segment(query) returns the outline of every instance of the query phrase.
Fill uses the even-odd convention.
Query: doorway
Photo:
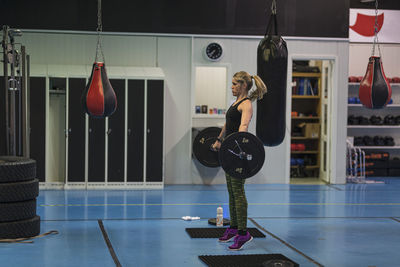
[[[291,116],[290,167],[290,183],[297,184],[321,184],[330,183],[331,177],[331,159],[330,155],[331,147],[331,117],[333,84],[335,59],[309,58],[292,58],[291,89]]]

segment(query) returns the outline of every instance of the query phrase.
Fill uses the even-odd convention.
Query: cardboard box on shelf
[[[302,130],[303,136],[309,138],[315,138],[319,137],[320,129],[320,124],[316,123],[302,123],[298,125]]]

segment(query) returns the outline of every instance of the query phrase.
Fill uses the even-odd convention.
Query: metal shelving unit
[[[369,152],[374,152],[384,151],[390,154],[391,158],[400,156],[400,125],[347,125],[347,135],[357,137],[368,136],[372,137],[377,136],[383,136],[381,137],[389,136],[393,137],[395,145],[393,146],[355,146],[356,149],[360,149]],[[392,91],[392,97],[393,103],[388,105],[382,109],[369,109],[360,104],[348,104],[348,115],[361,116],[370,118],[372,115],[379,116],[383,119],[387,115],[400,116],[400,83],[391,83]],[[358,89],[359,83],[349,83],[348,90],[349,88],[349,97],[358,97]]]
[[[390,104],[385,107],[386,108],[390,108],[388,109],[393,108],[400,108],[400,104]],[[363,107],[363,105],[361,104],[348,104],[348,107],[354,108],[359,107]]]
[[[383,150],[389,149],[392,150],[396,150],[400,149],[400,146],[355,146],[356,148],[365,149]]]
[[[347,128],[350,129],[400,129],[400,125],[348,125]]]
[[[313,73],[293,72],[292,77],[295,85],[300,79],[308,80],[312,85],[307,95],[303,95],[307,89],[305,84],[303,91],[298,91],[292,92],[292,110],[305,115],[293,116],[291,118],[292,127],[305,123],[308,124],[318,124],[321,129],[321,73]],[[310,161],[304,165],[292,165],[290,169],[294,171],[297,169],[308,170],[312,177],[319,177],[320,161],[320,130],[317,137],[305,136],[291,136],[291,143],[296,144],[304,143],[308,150],[302,151],[291,150],[291,158],[298,159],[304,159]],[[308,116],[307,114],[312,114],[312,116]],[[315,90],[316,86],[318,90]],[[299,175],[299,171],[296,175]]]

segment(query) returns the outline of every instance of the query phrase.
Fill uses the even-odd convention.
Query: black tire
[[[0,238],[3,239],[7,239],[26,238],[33,237],[39,235],[40,231],[40,219],[39,215],[34,217],[26,220],[22,220],[10,222],[6,222],[0,223]]]
[[[19,202],[1,203],[0,204],[0,222],[6,222],[22,220],[28,219],[34,217],[36,214],[36,201],[35,199],[33,200]]]
[[[14,183],[0,183],[0,202],[16,202],[30,200],[34,199],[38,196],[39,190],[39,183],[38,179],[34,179],[34,180],[22,182]]]
[[[36,160],[21,157],[7,156],[0,156],[0,183],[15,182],[25,181],[32,180],[36,178]]]

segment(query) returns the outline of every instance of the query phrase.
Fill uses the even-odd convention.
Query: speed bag
[[[115,93],[109,80],[107,76],[105,65],[103,62],[95,62],[93,65],[91,75],[87,84],[85,90],[82,95],[82,103],[84,110],[88,115],[99,118],[103,118],[109,116],[115,112],[117,105],[117,101]]]
[[[263,80],[267,87],[267,92],[262,99],[257,101],[256,135],[258,136],[265,146],[276,146],[282,143],[285,137],[286,125],[286,96],[287,74],[288,51],[286,43],[280,36],[274,35],[270,35],[265,37],[260,41],[257,52],[257,75]]]
[[[390,100],[392,91],[390,84],[385,76],[383,66],[380,57],[372,56],[369,60],[366,73],[360,83],[359,92],[359,98],[361,102],[365,107],[373,109],[377,109],[385,107]]]

